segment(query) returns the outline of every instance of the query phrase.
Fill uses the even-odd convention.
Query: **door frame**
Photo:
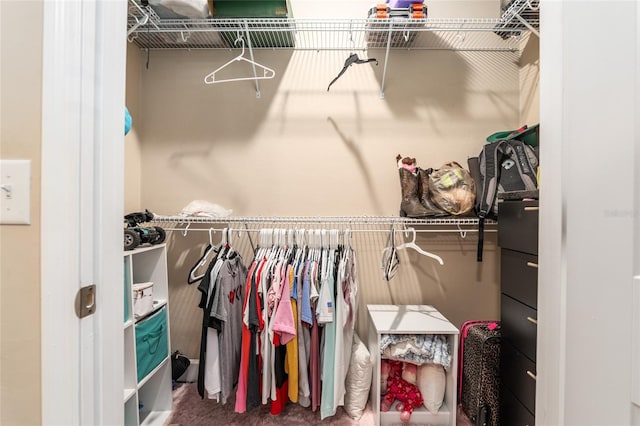
[[[122,225],[124,182],[122,119],[123,114],[126,60],[126,0],[91,0],[62,2],[44,1],[42,163],[42,239],[41,243],[42,307],[42,424],[121,424],[123,406],[121,398],[123,378],[122,363],[116,361],[123,356],[122,311],[115,306],[122,306],[122,235],[114,235],[113,230]],[[550,250],[547,255],[541,252],[541,282],[545,288],[558,290],[541,294],[541,311],[546,310],[547,318],[560,320],[543,322],[540,326],[538,358],[542,372],[539,376],[538,405],[546,408],[539,418],[555,425],[567,419],[566,410],[585,406],[567,399],[565,373],[568,329],[565,313],[567,277],[562,275],[567,261]],[[559,73],[553,67],[563,63],[557,49],[580,46],[579,41],[571,39],[546,52],[550,44],[541,42],[541,74],[544,95],[541,99],[541,119],[547,126],[542,135],[550,141],[571,133],[568,124],[553,114],[560,105],[547,101]],[[549,195],[541,204],[541,221],[547,221],[540,238],[566,255],[566,237],[554,237],[552,231],[563,227],[562,203],[571,188],[562,187],[562,194],[549,193],[543,182],[542,190]],[[89,281],[97,284],[97,309],[95,315],[79,321],[72,308],[76,290]],[[562,28],[562,9],[554,20],[551,1],[544,4],[542,38],[548,40]],[[552,182],[555,176],[560,177],[567,159],[554,161],[549,151],[543,152],[545,182]],[[612,268],[630,266],[631,260],[608,259]],[[92,160],[93,174],[82,162],[87,159]],[[81,175],[90,180],[91,184],[78,185]],[[562,286],[544,286],[560,279]],[[598,295],[592,295],[592,302],[599,302]],[[609,392],[606,386],[601,386],[600,392]],[[73,85],[84,77],[82,86]],[[635,140],[639,131],[636,117]],[[624,314],[629,315],[632,308],[626,307]],[[597,141],[612,139],[609,134]],[[84,358],[86,353],[91,354],[91,361]],[[96,216],[81,213],[96,211]],[[587,115],[580,122],[590,122]],[[560,141],[558,148],[567,146]],[[87,201],[93,208],[86,209]]]
[[[123,414],[122,394],[124,375],[123,354],[123,309],[122,234],[116,231],[122,227],[124,188],[124,121],[126,49],[126,0],[89,0],[81,1],[43,2],[42,154],[41,279],[41,389],[43,425],[122,424]],[[79,287],[96,284],[94,314],[80,320],[76,314],[74,304]]]
[[[632,358],[632,340],[640,339],[633,332],[633,315],[640,310],[640,300],[633,300],[633,276],[640,266],[638,244],[640,233],[637,207],[640,128],[640,80],[638,76],[640,48],[640,0],[581,2],[570,0],[545,0],[540,5],[540,63],[541,179],[540,188],[537,352],[536,357],[536,425],[565,425],[640,424],[640,408],[631,401],[633,383],[628,371],[635,372],[634,380],[639,383],[638,358]],[[592,23],[596,22],[612,31],[592,32]],[[609,181],[611,164],[616,166],[614,179]],[[612,347],[615,353],[615,362],[608,362]],[[594,194],[607,194],[602,200]]]

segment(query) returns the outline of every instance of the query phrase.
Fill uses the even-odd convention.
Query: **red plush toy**
[[[417,367],[412,364],[405,364],[399,361],[388,360],[389,370],[389,375],[387,379],[387,392],[381,402],[381,411],[388,411],[396,399],[400,401],[396,406],[397,410],[401,411],[400,417],[403,422],[408,422],[414,409],[420,407],[423,403],[423,398],[420,391],[416,385],[416,373]],[[385,363],[388,361],[382,360],[383,369],[386,369]]]

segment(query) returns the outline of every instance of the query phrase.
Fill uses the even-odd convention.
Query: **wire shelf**
[[[537,28],[539,21],[536,8],[539,0],[516,0],[500,19],[476,18],[436,19],[431,18],[419,19],[305,19],[283,18],[203,19],[160,19],[151,7],[141,6],[137,0],[129,0],[128,30],[129,40],[144,49],[232,49],[238,34],[242,34],[254,49],[334,50],[401,49],[428,50],[489,51],[518,51],[523,37],[531,30],[519,17],[532,23]]]
[[[242,217],[238,216],[218,217],[190,216],[175,216],[155,215],[152,222],[160,224],[179,224],[183,225],[192,224],[285,224],[293,225],[300,224],[325,225],[342,225],[346,226],[355,225],[400,225],[413,226],[430,225],[453,226],[477,226],[479,222],[477,217],[418,218],[411,218],[395,216],[252,216]],[[486,220],[484,225],[494,225],[498,223],[493,220]]]
[[[498,25],[496,33],[504,38],[510,37],[513,30],[524,29],[531,31],[539,37],[539,0],[513,0],[508,6],[502,15],[500,24]]]

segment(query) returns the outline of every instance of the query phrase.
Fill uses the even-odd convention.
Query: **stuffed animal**
[[[404,422],[409,422],[414,409],[420,407],[423,403],[423,398],[420,391],[416,385],[417,375],[417,368],[415,365],[393,360],[389,360],[390,371],[387,380],[387,392],[381,402],[381,411],[388,411],[396,399],[400,402],[396,405],[396,409],[401,412],[400,419]]]
[[[415,174],[417,166],[417,162],[416,158],[406,157],[403,158],[399,153],[396,157],[396,159],[398,163],[398,168],[405,168]]]
[[[380,393],[381,395],[385,395],[387,391],[387,381],[390,371],[390,365],[388,361],[382,358],[381,363],[380,388]]]

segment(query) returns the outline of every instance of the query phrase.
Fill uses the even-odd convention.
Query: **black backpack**
[[[482,262],[482,256],[484,237],[484,225],[485,219],[497,219],[498,204],[496,200],[499,193],[517,191],[529,191],[537,189],[537,181],[538,153],[533,147],[517,139],[503,139],[495,142],[486,144],[478,157],[469,159],[469,168],[476,181],[476,199],[475,210],[479,220],[478,247],[477,260]]]
[[[175,381],[183,375],[187,370],[190,364],[190,359],[183,355],[178,351],[172,352],[171,358],[172,376],[172,380]]]

